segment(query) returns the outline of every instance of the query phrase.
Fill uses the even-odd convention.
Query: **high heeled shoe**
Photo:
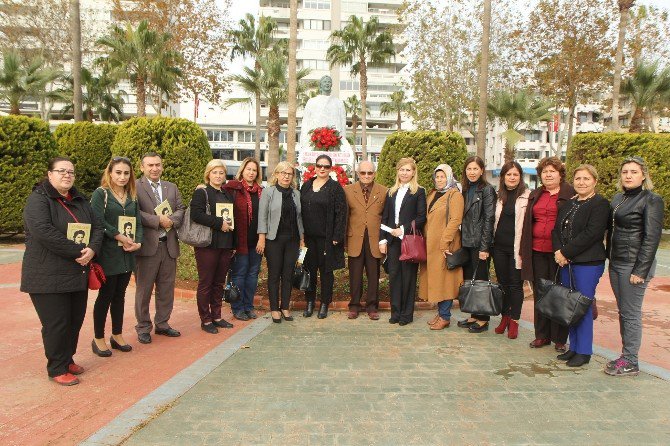
[[[303,317],[311,317],[313,314],[315,303],[314,301],[310,300],[308,300],[306,304],[306,307],[303,313]]]
[[[285,321],[289,321],[289,322],[294,320],[293,316],[289,314],[287,317],[283,310],[282,312],[281,310],[281,316],[279,316],[285,320]]]
[[[95,355],[102,357],[108,357],[112,356],[112,351],[108,349],[104,350],[99,349],[95,341],[96,340],[93,340],[91,346],[92,344],[92,350]]]
[[[120,350],[122,352],[129,352],[132,350],[132,346],[128,344],[122,345],[117,342],[113,337],[110,337],[110,342],[112,349]]]
[[[503,315],[500,323],[494,330],[496,334],[503,334],[508,327],[510,323],[511,319],[509,315]]]
[[[282,316],[281,311],[279,317],[280,318],[274,318],[274,315],[273,317],[272,313],[274,313],[275,312],[271,312],[271,318],[272,318],[273,323],[281,323],[282,321]]]
[[[324,319],[327,318],[328,314],[328,304],[321,303],[319,311],[317,316],[319,320],[320,319]]]

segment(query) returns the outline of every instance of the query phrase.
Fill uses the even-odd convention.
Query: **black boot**
[[[306,307],[303,313],[303,317],[311,317],[313,314],[314,309],[315,301],[311,300],[308,300],[307,303]]]
[[[318,319],[325,319],[328,315],[328,304],[321,303],[320,308],[318,314]]]

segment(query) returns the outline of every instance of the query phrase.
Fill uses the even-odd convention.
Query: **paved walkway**
[[[423,312],[412,325],[403,327],[361,318],[351,322],[341,313],[322,321],[298,318],[292,323],[273,324],[226,361],[123,444],[131,445],[292,444],[300,445],[497,444],[670,444],[670,385],[665,381],[644,374],[636,378],[609,378],[602,373],[605,360],[596,356],[586,368],[575,371],[556,361],[553,349],[529,350],[530,332],[523,329],[519,340],[510,340],[491,331],[477,336],[455,326],[441,332],[428,331],[425,321],[429,315]]]

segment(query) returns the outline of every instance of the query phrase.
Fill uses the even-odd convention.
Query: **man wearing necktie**
[[[381,254],[379,247],[379,230],[388,188],[374,182],[375,176],[375,165],[369,161],[362,161],[358,166],[358,172],[359,181],[344,188],[348,209],[346,247],[348,258],[351,300],[349,304],[348,319],[356,319],[361,308],[361,300],[363,292],[363,272],[365,268],[367,279],[367,292],[365,305],[369,318],[373,320],[379,320],[378,308],[379,300],[378,296]]]
[[[135,313],[137,321],[136,329],[140,343],[151,343],[151,331],[155,324],[155,334],[171,337],[180,337],[180,332],[169,325],[169,319],[173,308],[176,271],[176,260],[179,255],[179,245],[175,229],[181,226],[185,211],[180,194],[175,184],[161,179],[163,168],[161,156],[155,153],[147,153],[142,158],[140,167],[143,175],[137,182],[137,192],[142,224],[145,229],[142,248],[136,253],[136,280]],[[172,210],[171,216],[162,212],[158,216],[155,208],[166,199]],[[149,308],[152,293],[155,285],[155,316],[152,324]]]

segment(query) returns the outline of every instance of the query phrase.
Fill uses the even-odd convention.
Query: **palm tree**
[[[168,49],[168,45],[171,38],[170,34],[156,31],[149,29],[148,21],[144,20],[139,23],[138,28],[134,29],[129,25],[124,29],[117,26],[113,27],[110,34],[99,39],[97,44],[107,47],[110,51],[109,56],[97,60],[99,64],[106,64],[110,69],[110,74],[120,79],[128,79],[136,89],[137,103],[137,116],[146,116],[146,102],[147,92],[154,79],[151,78],[159,71],[167,70],[178,66],[181,57],[179,53]]]
[[[269,51],[273,45],[273,41],[274,33],[277,28],[277,24],[273,18],[267,17],[261,15],[256,26],[256,18],[251,14],[247,12],[245,19],[239,20],[239,28],[231,32],[232,39],[234,43],[231,53],[231,58],[240,57],[252,57],[254,60],[254,70],[260,71],[260,64],[259,59]],[[255,120],[256,124],[255,151],[255,157],[260,160],[261,118],[261,96],[260,92],[252,92],[255,97]]]
[[[377,17],[372,17],[368,22],[364,22],[362,18],[352,15],[348,23],[343,29],[332,32],[330,37],[333,42],[327,51],[327,58],[330,62],[331,67],[337,64],[346,66],[351,65],[351,71],[352,76],[360,75],[360,89],[362,112],[362,156],[364,160],[368,159],[366,138],[367,92],[368,83],[367,70],[368,66],[378,66],[387,63],[395,54],[393,39],[390,33],[380,30],[379,22]]]
[[[661,68],[659,62],[657,61],[650,63],[642,62],[636,65],[633,75],[623,81],[621,91],[625,95],[632,99],[634,106],[634,110],[629,129],[629,133],[640,133],[648,129],[649,124],[652,119],[652,114],[653,108],[670,95],[670,67],[665,67]]]
[[[91,71],[86,68],[82,68],[80,77],[83,87],[82,99],[83,117],[85,120],[91,122],[97,114],[101,120],[108,122],[114,121],[119,122],[123,117],[123,107],[124,101],[123,96],[127,94],[124,90],[117,90],[118,83],[104,72],[99,76],[95,76]],[[74,83],[73,76],[66,80],[71,89],[64,89],[62,93],[72,96],[72,88]],[[73,110],[73,104],[70,103],[61,110],[61,114],[65,114]]]
[[[532,94],[524,90],[513,93],[505,91],[498,91],[494,92],[492,100],[488,105],[488,110],[491,117],[496,119],[505,124],[506,130],[502,135],[506,140],[504,156],[505,162],[514,160],[515,156],[515,144],[524,138],[517,130],[523,125],[532,126],[542,120],[547,119],[551,116],[550,110],[551,104],[543,98]]]
[[[62,98],[58,92],[50,92],[46,90],[47,85],[61,77],[62,73],[58,70],[44,65],[44,59],[39,55],[28,61],[24,61],[17,51],[9,50],[3,54],[3,65],[0,71],[0,99],[6,100],[10,106],[10,114],[20,115],[20,103],[26,99],[39,100],[46,98]]]
[[[390,102],[381,103],[380,111],[381,115],[397,114],[396,123],[398,131],[402,130],[401,127],[402,118],[401,113],[408,113],[411,109],[411,103],[406,100],[407,98],[404,90],[399,90],[392,93],[390,97]]]
[[[297,48],[297,34],[298,20],[297,18],[298,0],[289,0],[290,10],[289,50],[288,59],[288,113],[287,144],[287,159],[290,163],[294,163],[295,159],[296,132],[297,122],[297,103],[298,99],[297,90],[297,80],[296,76],[297,70],[297,62],[296,58]]]
[[[618,6],[620,14],[620,19],[618,33],[618,41],[615,59],[613,82],[612,103],[612,120],[609,128],[614,131],[618,130],[619,126],[619,101],[621,81],[621,74],[623,63],[623,52],[625,40],[626,30],[630,17],[630,9],[634,6],[635,0],[618,0]]]
[[[82,56],[81,45],[81,27],[80,4],[79,0],[70,0],[69,8],[71,32],[72,62],[73,92],[74,118],[76,122],[83,120],[82,111],[82,97],[81,60]]]
[[[358,122],[359,119],[362,114],[362,105],[355,93],[344,101],[344,105],[346,114],[351,117],[352,125],[352,139],[351,146],[353,154],[354,159],[353,163],[354,179],[355,181],[357,151],[356,153],[356,141]],[[366,112],[369,116],[370,112],[367,109]]]
[[[288,72],[287,61],[283,54],[274,52],[269,53],[257,59],[259,69],[253,69],[245,66],[243,75],[235,75],[231,77],[248,93],[257,94],[266,102],[269,109],[267,124],[269,151],[268,156],[268,171],[271,172],[279,161],[279,145],[280,121],[279,106],[288,102]],[[296,72],[298,95],[303,87],[299,81],[309,74],[310,69],[301,69]],[[248,102],[248,98],[227,100],[227,104],[243,102]]]
[[[172,65],[169,59],[165,59],[166,53],[162,53],[152,68],[150,77],[152,86],[155,87],[154,94],[157,100],[153,102],[158,104],[157,110],[158,116],[162,115],[163,101],[164,96],[169,100],[178,87],[177,86],[179,79],[183,77],[183,72],[176,65]]]
[[[491,11],[491,0],[484,0],[484,7],[482,19],[482,27],[483,25],[482,35],[481,54],[479,80],[479,96],[478,119],[478,125],[476,138],[477,154],[479,157],[485,160],[486,150],[486,135],[487,129],[486,122],[487,116],[488,94],[489,61],[490,49]]]

